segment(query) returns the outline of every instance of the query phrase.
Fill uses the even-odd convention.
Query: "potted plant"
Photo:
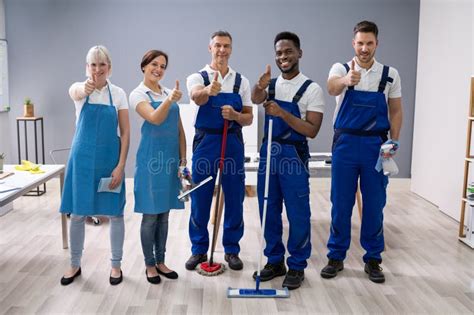
[[[4,161],[5,155],[4,153],[0,153],[0,174],[3,173]]]
[[[34,105],[32,101],[29,97],[26,97],[24,103],[24,111],[23,116],[26,117],[34,117]]]

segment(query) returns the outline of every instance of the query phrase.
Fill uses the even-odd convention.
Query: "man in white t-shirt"
[[[232,49],[232,36],[226,31],[217,31],[211,37],[209,47],[212,59],[210,64],[187,78],[187,86],[191,100],[198,108],[195,124],[196,131],[193,143],[192,171],[193,181],[197,183],[212,175],[215,179],[221,153],[221,145],[223,137],[224,121],[228,123],[227,140],[225,154],[225,160],[222,180],[225,202],[223,237],[223,244],[225,252],[225,259],[232,270],[239,270],[243,269],[243,263],[238,255],[240,251],[239,241],[243,235],[244,226],[243,219],[243,203],[245,192],[244,147],[241,128],[250,125],[253,119],[250,96],[250,88],[249,81],[239,73],[230,68],[228,64]],[[207,252],[209,245],[208,224],[215,180],[210,184],[205,185],[192,193],[191,212],[189,227],[189,233],[192,244],[192,254],[184,266],[189,270],[194,270],[198,264],[207,260]]]
[[[332,219],[328,249],[329,262],[321,271],[321,277],[326,278],[335,277],[339,271],[343,270],[343,264],[351,239],[351,217],[359,178],[362,196],[363,210],[360,241],[366,252],[363,258],[366,272],[372,282],[383,283],[385,278],[380,265],[382,261],[381,254],[384,248],[383,225],[383,211],[386,201],[387,176],[376,166],[381,157],[381,146],[385,144],[391,147],[391,151],[382,157],[387,158],[394,155],[399,146],[398,142],[402,121],[401,89],[400,78],[396,69],[378,63],[374,58],[378,42],[378,29],[375,23],[363,20],[354,27],[354,37],[352,43],[356,56],[346,64],[335,63],[330,71],[327,85],[329,94],[335,96],[337,104],[334,119],[334,133],[332,160],[332,183],[331,187]],[[391,140],[387,136],[389,131]]]
[[[311,254],[310,230],[309,173],[308,165],[309,153],[307,138],[315,138],[322,123],[324,108],[323,90],[299,71],[299,60],[302,56],[299,38],[295,33],[283,32],[274,37],[275,62],[282,73],[277,78],[271,79],[271,70],[269,65],[253,89],[252,96],[253,103],[261,103],[267,100],[263,105],[265,109],[265,137],[260,150],[260,161],[257,188],[261,218],[264,210],[264,202],[267,201],[267,211],[264,235],[266,243],[265,254],[269,260],[258,277],[255,271],[254,278],[257,282],[270,280],[278,276],[286,275],[282,286],[291,289],[299,288],[304,279],[304,270],[307,266],[307,260]],[[287,274],[284,260],[285,247],[282,241],[282,207],[284,201],[290,227],[287,247],[290,254],[287,260],[289,270]],[[271,118],[273,123],[272,140],[268,196],[264,194],[269,122]]]

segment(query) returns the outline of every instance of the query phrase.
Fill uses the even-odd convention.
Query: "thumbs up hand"
[[[93,74],[92,78],[89,78],[86,82],[84,87],[84,91],[86,95],[90,95],[95,90],[96,86],[95,74],[94,76]]]
[[[357,85],[360,81],[361,77],[361,73],[360,72],[355,70],[355,63],[354,58],[351,63],[351,67],[349,71],[345,77],[345,85],[348,86],[353,86]]]
[[[174,88],[169,95],[168,98],[170,102],[177,102],[181,99],[182,95],[182,93],[179,88],[179,82],[180,81],[176,80],[175,86]]]
[[[266,66],[266,71],[261,75],[258,81],[257,86],[260,90],[264,90],[269,86],[271,79],[271,66],[269,65]]]
[[[211,83],[211,84],[206,87],[207,93],[210,96],[216,96],[221,90],[221,84],[218,80],[218,78],[219,74],[217,70],[214,75],[214,77]]]

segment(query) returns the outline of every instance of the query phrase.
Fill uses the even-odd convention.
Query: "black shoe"
[[[286,287],[290,290],[296,289],[300,287],[304,279],[304,270],[295,270],[289,269],[287,274],[283,282],[282,287]]]
[[[60,281],[61,285],[65,285],[64,286],[68,285],[72,283],[76,277],[81,275],[81,268],[79,268],[73,276],[67,278],[63,276]]]
[[[344,269],[344,265],[342,260],[337,260],[329,259],[328,264],[322,269],[320,273],[321,277],[328,279],[331,278],[336,277],[338,272],[343,270]]]
[[[243,264],[242,260],[238,257],[238,254],[225,254],[224,258],[227,263],[228,261],[229,268],[235,270],[239,270],[243,269]]]
[[[121,271],[120,269],[120,276],[117,278],[115,278],[111,276],[109,277],[109,281],[111,285],[117,285],[121,283],[123,279],[122,269]]]
[[[381,283],[385,282],[385,277],[382,271],[383,270],[380,266],[380,262],[376,260],[372,259],[370,259],[365,265],[364,269],[367,274],[368,272],[369,278],[370,280],[376,283]]]
[[[203,262],[207,261],[207,254],[195,254],[190,257],[185,264],[185,268],[188,270],[194,270],[198,264]]]
[[[178,274],[174,271],[172,271],[167,273],[163,272],[157,267],[156,268],[157,272],[165,277],[169,279],[176,279],[178,278]]]
[[[145,271],[146,277],[148,282],[152,284],[159,284],[161,281],[161,279],[159,275],[151,277],[149,277],[147,273],[147,268]],[[159,272],[158,268],[154,267],[158,270],[156,271]]]
[[[287,270],[283,260],[279,263],[275,264],[267,263],[263,269],[261,271],[260,275],[260,279],[263,283],[263,281],[268,281],[276,277],[282,276],[286,275]],[[256,280],[257,274],[257,272],[254,272],[253,277],[254,280]]]

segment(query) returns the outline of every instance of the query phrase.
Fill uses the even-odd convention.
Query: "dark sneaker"
[[[369,279],[374,282],[377,283],[381,283],[385,282],[385,277],[382,271],[382,267],[380,267],[380,263],[376,260],[372,259],[365,264],[365,269],[364,267],[365,272],[369,275]]]
[[[304,279],[304,270],[295,270],[289,269],[283,282],[282,287],[286,287],[290,290],[296,289],[300,287]]]
[[[242,260],[238,257],[238,254],[225,254],[224,258],[227,263],[228,261],[229,268],[235,270],[239,270],[243,269],[243,264]]]
[[[188,270],[194,270],[198,264],[203,262],[207,261],[207,254],[195,254],[190,257],[185,264],[185,268]]]
[[[265,266],[261,271],[260,275],[260,279],[263,283],[263,281],[268,281],[276,277],[282,276],[286,275],[286,267],[283,260],[279,263],[275,264],[267,263]],[[257,274],[257,272],[254,272],[253,277],[254,280],[256,280]]]
[[[329,259],[328,264],[322,269],[320,273],[321,277],[328,279],[331,278],[336,277],[338,272],[343,270],[344,266],[343,261]]]

